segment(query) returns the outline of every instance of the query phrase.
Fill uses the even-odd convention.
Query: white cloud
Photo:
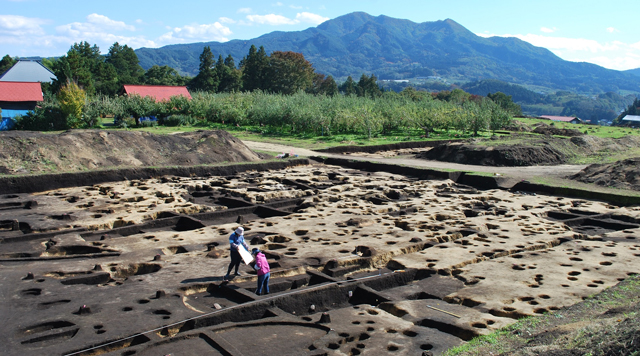
[[[250,8],[241,8],[236,11],[239,13],[251,13],[252,11],[252,9]]]
[[[281,2],[275,2],[277,3],[273,4],[273,6],[277,6],[279,7],[285,5]]]
[[[613,27],[609,27],[605,30],[610,33],[620,32],[620,31]]]
[[[152,40],[148,40],[143,36],[128,35],[118,34],[124,32],[133,32],[137,29],[133,25],[129,25],[122,21],[113,20],[103,15],[94,13],[86,16],[86,22],[74,22],[56,27],[57,34],[56,40],[62,43],[68,43],[69,46],[74,43],[86,41],[91,44],[95,44],[100,48],[102,53],[106,53],[113,43],[117,42],[122,45],[125,44],[133,48],[146,47],[157,47],[156,43]]]
[[[235,24],[236,22],[236,21],[230,18],[224,17],[220,17],[219,20],[219,22],[224,24],[228,23],[231,24]]]
[[[479,33],[478,36],[487,37],[499,36],[500,37],[515,37],[539,47],[547,48],[560,57],[566,60],[580,62],[587,62],[596,64],[609,69],[623,70],[636,68],[640,68],[640,42],[629,44],[618,41],[603,43],[593,40],[578,38],[555,37],[542,35],[530,34],[523,35],[519,34],[492,35],[484,33]]]
[[[319,15],[311,13],[305,12],[301,13],[297,13],[295,19],[291,19],[284,16],[275,14],[259,15],[247,15],[246,17],[250,24],[258,24],[275,25],[273,26],[282,25],[295,25],[301,23],[306,23],[319,24],[330,19]]]
[[[556,31],[556,28],[555,27],[553,28],[542,27],[540,30],[545,33],[552,33]]]
[[[231,35],[232,31],[227,27],[218,22],[211,24],[203,24],[201,25],[197,24],[180,27],[172,28],[171,31],[161,36],[158,40],[161,44],[181,43],[196,42],[200,41],[204,42],[209,41],[216,41],[223,42],[228,41],[227,36]]]
[[[316,24],[320,24],[328,20],[329,20],[329,18],[319,15],[311,13],[305,12],[301,12],[303,13],[299,13],[296,15],[296,19],[300,22]]]
[[[0,15],[0,35],[4,36],[5,35],[21,36],[28,35],[40,35],[45,33],[41,26],[45,24],[45,20],[14,15]]]
[[[266,15],[246,15],[247,20],[251,23],[261,24],[274,25],[290,25],[297,24],[298,21],[290,19],[281,15],[271,14]]]
[[[87,22],[79,23],[81,22],[76,22],[56,27],[56,30],[60,33],[76,37],[85,34],[93,34],[106,32],[129,31],[135,31],[135,27],[127,24],[121,21],[112,20],[105,16],[94,13],[87,16]]]

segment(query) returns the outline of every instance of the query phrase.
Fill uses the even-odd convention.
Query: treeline
[[[125,84],[188,86],[189,90],[222,93],[259,90],[270,93],[291,94],[301,90],[309,93],[321,95],[337,95],[341,91],[347,95],[370,96],[380,95],[383,91],[377,84],[377,77],[363,74],[357,83],[350,76],[340,88],[332,76],[316,73],[312,65],[301,53],[276,51],[268,55],[263,47],[258,48],[251,46],[248,55],[242,58],[237,66],[234,58],[230,55],[225,58],[219,53],[217,61],[209,46],[205,46],[200,57],[199,73],[194,77],[182,76],[172,67],[154,65],[146,71],[140,66],[138,58],[134,50],[126,45],[113,44],[106,55],[102,55],[98,46],[85,42],[75,43],[65,55],[56,59],[43,59],[42,63],[50,69],[57,76],[51,86],[46,85],[43,90],[50,95],[57,95],[67,84],[75,84],[89,96],[98,94],[113,97],[119,94]],[[7,55],[0,60],[0,74],[11,68],[18,60]]]
[[[44,102],[26,116],[17,119],[17,128],[32,130],[59,130],[71,128],[90,128],[100,124],[101,118],[114,117],[116,124],[122,127],[156,124],[165,125],[202,125],[221,124],[258,127],[272,132],[325,135],[344,134],[359,134],[369,136],[386,135],[399,130],[421,130],[426,137],[436,130],[461,130],[477,135],[480,131],[495,130],[508,123],[511,116],[519,112],[519,107],[513,104],[511,97],[500,93],[491,94],[487,97],[472,95],[460,89],[431,93],[407,88],[400,93],[384,92],[377,82],[376,76],[363,74],[357,82],[350,77],[339,86],[331,76],[316,73],[311,63],[300,53],[275,51],[268,56],[263,47],[251,46],[248,55],[242,58],[237,66],[233,57],[218,55],[217,61],[209,47],[204,47],[200,60],[199,73],[194,77],[182,77],[173,68],[154,66],[145,72],[139,65],[136,53],[129,47],[115,43],[103,57],[97,46],[85,42],[74,44],[64,57],[44,62],[58,77],[49,88]],[[118,96],[123,84],[187,85],[194,99],[176,97],[166,102],[156,102],[150,97]],[[158,120],[152,123],[140,119],[154,116]]]

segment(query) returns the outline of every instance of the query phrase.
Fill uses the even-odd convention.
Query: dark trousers
[[[265,273],[267,274],[258,276],[257,288],[256,292],[257,296],[262,294],[262,292],[264,286],[265,293],[269,295],[269,285],[270,273]]]
[[[230,250],[230,253],[231,261],[228,268],[227,275],[231,274],[231,270],[235,267],[235,273],[238,273],[239,266],[242,259],[238,251],[236,250]]]

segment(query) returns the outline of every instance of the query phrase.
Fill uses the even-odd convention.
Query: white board
[[[239,245],[238,250],[239,253],[243,260],[245,264],[249,265],[254,259],[253,257],[247,250],[243,245]]]

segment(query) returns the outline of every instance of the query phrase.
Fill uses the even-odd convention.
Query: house
[[[183,96],[189,100],[192,98],[189,92],[185,86],[172,86],[150,85],[124,85],[123,92],[125,95],[129,95],[136,94],[142,97],[149,97],[153,98],[157,101],[168,101],[171,97],[178,96]]]
[[[56,78],[55,74],[39,62],[37,61],[19,60],[16,64],[0,76],[0,81],[9,82],[33,82],[50,83]]]
[[[579,124],[584,123],[582,122],[584,121],[577,117],[560,116],[542,115],[540,118],[554,121],[567,122],[574,124]]]
[[[40,82],[18,82],[0,81],[0,107],[1,110],[0,114],[2,118],[0,122],[0,130],[5,130],[13,127],[13,122],[12,118],[18,115],[26,115],[28,111],[34,110],[38,102],[43,101],[43,95]]]
[[[640,126],[640,116],[636,115],[627,115],[621,119],[620,124],[623,125],[632,126],[636,126],[634,127]]]

